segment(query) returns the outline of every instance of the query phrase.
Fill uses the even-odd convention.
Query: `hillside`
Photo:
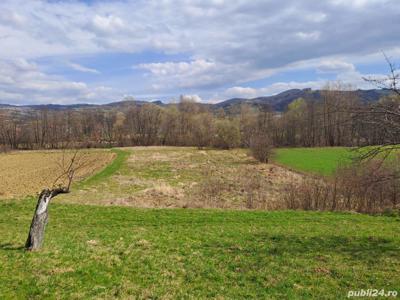
[[[228,111],[242,104],[259,105],[269,105],[273,110],[281,112],[285,110],[290,103],[294,100],[301,97],[307,99],[318,101],[322,99],[321,90],[301,89],[291,89],[272,96],[259,97],[250,99],[244,98],[236,98],[230,99],[214,104],[202,104],[213,109],[223,109]],[[8,104],[1,104],[1,98],[0,101],[0,109],[27,110],[38,110],[42,109],[55,110],[71,110],[94,109],[108,110],[112,109],[124,111],[125,110],[133,105],[142,105],[148,103],[152,103],[159,106],[174,105],[157,100],[151,102],[136,100],[127,100],[112,102],[105,104],[85,104],[85,103],[66,105],[58,104],[23,105],[19,106]],[[356,92],[358,96],[362,101],[369,102],[377,101],[382,97],[389,94],[390,90],[375,89],[370,90],[357,90]]]
[[[226,109],[230,109],[235,106],[245,103],[252,105],[268,104],[273,110],[278,111],[284,111],[291,102],[296,99],[301,98],[319,101],[322,99],[322,94],[321,90],[301,89],[291,89],[278,94],[272,96],[252,98],[253,99],[237,98],[231,99],[215,104],[215,107]],[[359,98],[363,101],[367,102],[371,102],[378,101],[382,97],[387,95],[391,92],[389,90],[374,89],[370,90],[357,90],[356,93]]]

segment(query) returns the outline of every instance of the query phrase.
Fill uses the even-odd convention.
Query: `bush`
[[[214,140],[214,146],[217,148],[225,149],[229,149],[237,147],[240,143],[240,132],[238,124],[227,119],[222,119],[224,120],[218,120],[216,123],[216,134]]]
[[[271,142],[269,138],[266,134],[257,134],[253,136],[252,136],[250,140],[250,152],[251,154],[254,158],[262,163],[268,163],[270,157],[272,153],[272,147]]]
[[[376,160],[361,164],[355,164],[338,170],[333,179],[325,179],[309,178],[297,185],[294,184],[287,187],[285,195],[286,204],[288,209],[321,210],[344,211],[354,211],[366,213],[382,213],[389,210],[396,211],[400,209],[400,157],[390,163],[384,163]]]

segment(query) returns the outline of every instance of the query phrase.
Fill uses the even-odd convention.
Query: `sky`
[[[177,101],[182,96],[200,102],[216,102],[235,97],[248,98],[271,95],[293,88],[322,88],[330,81],[339,81],[361,89],[373,88],[363,77],[380,77],[389,72],[383,52],[395,63],[400,61],[400,0],[196,0],[46,0],[1,0],[0,5],[0,103],[16,104],[40,104],[107,103],[121,100],[129,96],[139,100]]]

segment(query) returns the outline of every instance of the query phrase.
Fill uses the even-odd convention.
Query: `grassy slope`
[[[287,148],[277,149],[274,159],[277,163],[295,170],[323,175],[331,175],[336,169],[338,165],[349,162],[352,154],[349,150],[349,148],[343,147],[322,147],[320,148]]]
[[[70,205],[52,204],[50,211],[51,216],[43,251],[36,253],[27,253],[22,250],[35,204],[34,199],[18,202],[0,202],[0,299],[28,298],[32,299],[59,298],[146,298],[204,298],[209,297],[232,298],[295,299],[311,297],[329,299],[345,298],[349,289],[374,288],[397,289],[400,285],[400,256],[399,217],[375,217],[363,215],[302,212],[263,212],[192,210],[146,210],[118,207],[105,207]]]

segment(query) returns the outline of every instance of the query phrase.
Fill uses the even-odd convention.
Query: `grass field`
[[[274,209],[281,207],[281,194],[287,183],[301,180],[301,176],[282,168],[272,165],[260,164],[250,157],[245,150],[239,149],[226,151],[222,150],[199,150],[195,148],[181,147],[135,147],[114,150],[118,155],[114,162],[101,172],[83,182],[77,183],[70,194],[60,196],[57,201],[67,203],[115,205],[125,205],[139,207],[153,207],[162,208],[169,207],[232,208],[241,209],[245,208]],[[247,200],[251,197],[251,203]]]
[[[303,176],[273,165],[256,163],[244,150],[199,150],[191,148],[161,147],[113,149],[107,153],[115,159],[96,173],[74,184],[72,193],[55,198],[50,207],[50,222],[47,228],[44,248],[38,252],[25,252],[23,248],[36,202],[34,197],[23,200],[0,200],[0,299],[254,299],[345,299],[348,291],[373,288],[400,291],[400,236],[399,232],[400,216],[372,216],[356,214],[278,211],[246,211],[249,197],[258,201],[253,208],[260,209],[277,209],[286,183],[301,180]],[[329,175],[348,153],[345,148],[321,149],[277,149],[277,163],[305,172]],[[142,207],[207,207],[232,208],[240,210],[170,209],[150,209],[123,207],[118,205]],[[33,169],[41,165],[33,159],[20,160]]]
[[[9,198],[33,195],[39,193],[42,189],[50,187],[55,179],[62,171],[58,164],[62,162],[63,158],[67,161],[73,154],[73,152],[51,151],[18,151],[14,152],[0,154],[0,198]],[[79,155],[90,163],[78,170],[76,175],[77,179],[82,179],[94,174],[109,164],[116,155],[106,150],[90,150],[88,151],[82,151]]]
[[[350,150],[350,148],[342,147],[323,147],[319,148],[286,148],[276,149],[276,153],[274,159],[274,161],[283,166],[288,167],[294,170],[304,172],[327,176],[332,175],[339,165],[349,163],[353,154]]]
[[[119,207],[105,207],[53,204],[50,209],[50,222],[47,230],[44,248],[39,252],[28,253],[22,250],[35,204],[33,200],[0,202],[0,299],[113,299],[180,299],[184,298],[201,299],[207,298],[230,299],[250,298],[271,299],[345,299],[348,290],[373,288],[396,289],[400,288],[400,237],[398,232],[400,221],[398,217],[377,217],[353,214],[298,212],[263,212],[177,209],[161,210],[149,210]]]

